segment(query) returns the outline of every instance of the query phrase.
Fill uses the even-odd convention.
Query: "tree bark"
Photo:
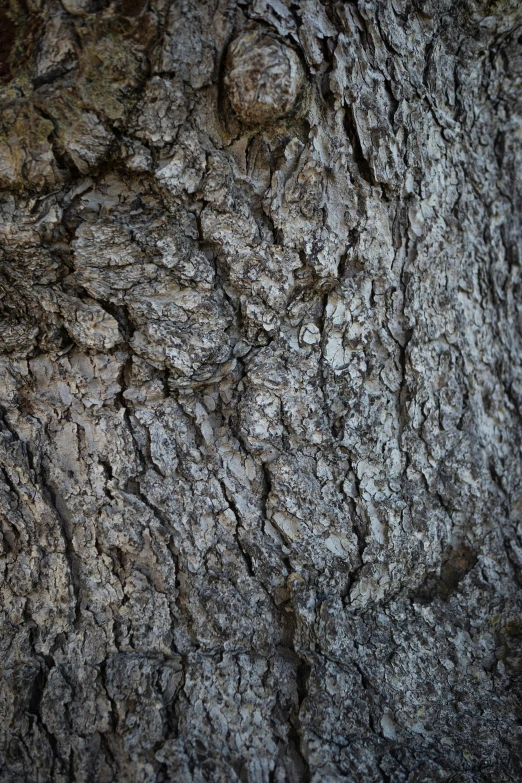
[[[514,0],[12,0],[0,4],[0,431],[1,609],[0,782],[5,783],[89,782],[264,783],[495,783],[522,780],[522,352],[521,327],[522,5]]]

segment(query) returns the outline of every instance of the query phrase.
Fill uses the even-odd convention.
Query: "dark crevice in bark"
[[[41,712],[41,704],[46,688],[50,668],[54,667],[54,662],[50,656],[46,656],[47,661],[44,661],[41,656],[35,654],[39,665],[39,669],[33,681],[26,714],[34,719],[36,723],[46,738],[52,751],[51,774],[58,772],[57,766],[63,769],[67,766],[59,750],[57,739],[54,734],[50,731],[43,718]]]
[[[304,739],[301,718],[301,713],[307,695],[307,684],[311,672],[311,668],[304,658],[301,658],[296,673],[297,703],[296,714],[290,718],[288,737],[288,741],[294,748],[301,767],[299,771],[301,783],[308,783],[311,779],[311,769],[307,759],[304,743]]]
[[[238,508],[234,500],[232,492],[227,488],[223,481],[221,482],[221,486],[223,494],[227,501],[236,519],[236,530],[234,536],[239,550],[245,564],[248,575],[252,578],[256,578],[253,562],[251,555],[249,554],[241,540],[239,529],[241,525],[241,516]]]
[[[79,557],[75,549],[73,541],[73,535],[70,523],[60,510],[59,506],[62,501],[51,485],[45,477],[45,466],[43,466],[39,476],[39,481],[42,487],[42,494],[59,521],[64,545],[64,551],[69,567],[70,584],[73,592],[74,598],[75,624],[80,622],[82,614],[81,608],[82,596],[82,581]]]
[[[353,111],[350,105],[346,104],[344,108],[344,122],[346,133],[352,147],[353,151],[354,160],[358,167],[360,176],[369,184],[373,186],[376,184],[369,164],[364,155]]]

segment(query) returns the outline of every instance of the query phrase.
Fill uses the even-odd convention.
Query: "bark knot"
[[[304,82],[304,71],[298,56],[294,50],[274,35],[261,31],[247,31],[240,34],[231,44],[228,51],[225,66],[225,86],[231,105],[241,121],[250,125],[266,125],[288,114],[294,107]]]

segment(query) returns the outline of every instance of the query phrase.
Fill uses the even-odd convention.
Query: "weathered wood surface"
[[[496,783],[522,780],[522,526],[521,461],[522,364],[521,325],[522,8],[519,2],[475,0],[175,0],[9,0],[0,6],[0,406],[1,611],[0,780],[4,783],[91,782],[398,783]]]

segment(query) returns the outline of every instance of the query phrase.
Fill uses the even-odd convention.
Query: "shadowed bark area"
[[[517,0],[3,0],[0,9],[0,468],[1,594],[0,783],[501,783],[522,780],[522,301],[521,272],[522,8]]]

